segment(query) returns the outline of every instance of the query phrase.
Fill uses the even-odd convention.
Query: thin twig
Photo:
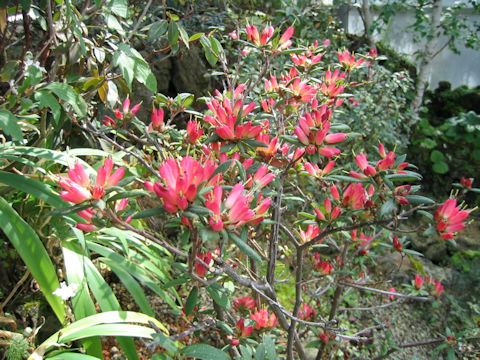
[[[134,27],[128,36],[126,40],[128,42],[136,32],[137,31],[147,12],[152,3],[152,0],[149,0],[147,4],[145,6]]]
[[[30,274],[30,271],[27,269],[25,273],[22,277],[17,283],[12,290],[5,300],[4,300],[0,306],[0,312],[4,313],[3,312],[3,310],[8,303],[17,291],[25,281],[26,281]]]
[[[367,307],[360,307],[344,308],[340,308],[338,311],[339,313],[349,311],[372,311],[380,309],[386,308],[397,305],[404,301],[404,299],[400,299],[398,300],[377,306]]]
[[[396,297],[410,299],[414,300],[430,302],[434,300],[432,298],[407,295],[399,293],[387,291],[369,287],[359,285],[355,283],[343,282],[339,282],[340,285],[357,288],[363,290],[375,292],[387,295],[392,295]]]

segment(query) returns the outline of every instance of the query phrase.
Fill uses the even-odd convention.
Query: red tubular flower
[[[195,272],[198,276],[203,277],[205,276],[208,270],[209,269],[202,264],[196,261],[195,262],[194,264]],[[210,263],[212,259],[212,254],[209,250],[207,253],[203,254],[199,253],[197,254],[197,258],[198,258],[204,262],[205,264],[210,265]]]
[[[269,173],[268,171],[268,167],[265,165],[261,165],[253,176],[253,178],[250,174],[246,186],[248,188],[250,188],[254,185],[258,185],[260,189],[261,188],[265,187],[267,185],[273,180],[275,176],[273,173]]]
[[[265,27],[262,31],[260,38],[260,45],[264,45],[267,44],[273,35],[274,31],[274,28],[271,26]]]
[[[247,34],[248,37],[251,42],[258,46],[260,45],[260,36],[257,27],[253,25],[248,25],[250,26],[246,26],[246,30]]]
[[[365,206],[367,200],[367,196],[366,192],[361,183],[357,183],[355,184],[349,184],[345,190],[343,194],[343,198],[342,202],[343,206],[348,207],[355,209],[363,209]]]
[[[320,256],[317,252],[314,257],[315,259],[315,269],[319,271],[321,273],[325,275],[326,275],[330,274],[333,269],[333,267],[328,261],[324,261],[320,259]]]
[[[104,197],[106,187],[115,186],[121,179],[126,171],[122,168],[118,168],[112,175],[113,165],[113,161],[107,157],[104,162],[104,166],[98,168],[95,186],[92,184],[82,165],[78,163],[73,168],[68,171],[68,178],[62,177],[58,180],[59,185],[63,187],[65,191],[61,191],[61,199],[77,204],[89,199],[99,199]]]
[[[245,327],[244,320],[242,317],[241,319],[239,319],[236,325],[237,331],[239,337],[246,337],[250,336],[254,329],[252,325]]]
[[[299,78],[295,78],[295,80],[288,87],[293,93],[294,99],[299,100],[304,103],[307,103],[311,101],[315,95],[317,90],[316,88],[309,85],[308,84],[306,80],[303,81]]]
[[[351,53],[347,50],[346,50],[342,53],[338,53],[338,57],[339,61],[341,64],[346,70],[347,71],[351,71],[352,69],[360,67],[360,66],[364,61],[364,59],[362,58],[356,61],[354,56],[350,54]]]
[[[431,295],[435,297],[437,299],[439,299],[444,290],[444,288],[440,281],[435,281],[433,289],[431,292]]]
[[[268,145],[265,147],[257,147],[256,150],[257,154],[258,154],[263,157],[266,162],[270,161],[277,153],[280,147],[278,143],[278,137],[273,137],[270,141],[269,135],[260,133],[257,137],[256,140],[263,143]]]
[[[305,233],[303,230],[299,230],[299,232],[302,244],[310,241],[319,235],[320,231],[319,227],[312,224],[309,224],[307,228],[307,230]]]
[[[203,130],[197,122],[195,121],[190,120],[187,124],[187,132],[189,139],[188,139],[191,144],[193,144],[197,142],[197,141],[203,133]]]
[[[305,321],[307,321],[310,319],[314,319],[316,315],[316,312],[313,307],[314,306],[310,306],[304,303],[300,308],[297,317]]]
[[[209,223],[211,227],[214,231],[221,231],[223,228],[223,222],[221,216],[221,207],[222,197],[223,191],[221,186],[215,186],[212,192],[209,197],[209,200],[205,200],[205,207],[211,210],[214,214],[209,217]]]
[[[434,215],[434,220],[437,221],[437,229],[440,233],[442,238],[447,239],[453,239],[455,233],[463,229],[464,229],[465,225],[463,221],[469,216],[469,212],[465,210],[460,210],[460,207],[456,207],[456,199],[447,199],[444,204],[438,207]]]
[[[325,175],[326,175],[331,171],[335,164],[335,161],[331,161],[327,163],[327,165],[322,169],[320,169],[318,165],[312,165],[311,163],[307,162],[305,163],[304,167],[307,172],[312,176],[319,178],[320,178]]]
[[[255,304],[254,299],[248,296],[245,296],[245,297],[234,300],[233,305],[233,307],[237,310],[252,310],[255,308]]]
[[[390,299],[385,299],[386,302],[391,301],[393,301],[395,298],[396,297],[392,294],[388,295],[388,297]],[[396,293],[396,289],[392,287],[390,287],[389,290],[389,292],[394,293]]]
[[[460,181],[460,184],[468,190],[470,190],[472,188],[473,178],[465,179],[463,176]]]
[[[409,203],[408,199],[404,196],[408,196],[410,192],[411,186],[412,185],[401,185],[403,186],[398,186],[394,191],[393,193],[395,201],[401,205],[405,205]]]
[[[250,319],[256,321],[255,328],[257,330],[270,329],[274,327],[274,326],[278,324],[278,322],[275,314],[273,313],[269,315],[268,311],[265,309],[261,309],[251,315]]]
[[[164,118],[164,110],[161,108],[157,109],[153,109],[151,116],[151,123],[149,127],[149,131],[155,130],[156,131],[161,132],[163,128]]]
[[[330,199],[326,198],[324,201],[324,205],[323,210],[318,209],[314,209],[315,212],[318,218],[322,221],[333,220],[337,218],[341,213],[341,209],[338,207],[334,207],[332,210],[332,203]]]
[[[320,109],[306,114],[298,120],[299,126],[294,129],[294,132],[301,143],[307,146],[306,153],[311,153],[318,152],[318,154],[329,158],[340,154],[340,150],[333,147],[324,146],[324,143],[330,144],[345,140],[347,134],[341,133],[328,134],[330,127],[330,123],[328,120],[331,115],[331,110],[328,110],[325,103]]]
[[[206,104],[213,115],[205,115],[204,120],[216,127],[215,131],[219,137],[225,140],[235,140],[255,138],[262,130],[262,126],[253,126],[250,121],[242,124],[239,118],[240,116],[245,117],[255,108],[255,102],[244,106],[243,103],[242,95],[245,85],[241,83],[234,91],[233,99],[234,105],[232,106],[231,101],[227,96],[223,95],[217,90],[215,92],[217,96]]]
[[[376,169],[371,166],[370,166],[368,162],[365,154],[360,154],[355,157],[355,161],[359,167],[364,173],[367,176],[375,176],[376,174]]]
[[[415,275],[414,282],[415,287],[418,291],[419,290],[422,288],[423,284],[423,280],[419,275]]]
[[[278,43],[279,47],[279,50],[283,50],[291,46],[292,44],[291,38],[294,33],[294,28],[292,27],[288,27],[286,31],[284,32],[280,38]]]
[[[145,186],[151,191],[155,192],[158,197],[163,201],[164,208],[171,213],[175,213],[181,210],[185,210],[194,199],[197,193],[200,183],[208,179],[215,169],[217,165],[212,161],[207,161],[203,166],[196,160],[188,156],[183,158],[180,162],[174,159],[169,159],[159,166],[159,172],[163,182],[158,182],[154,184],[145,181]],[[210,185],[214,185],[219,178],[215,177],[210,181]]]
[[[403,247],[402,243],[399,241],[397,236],[394,236],[393,241],[393,246],[397,251],[401,252]]]
[[[334,200],[338,201],[340,200],[340,196],[338,191],[338,187],[337,189],[336,185],[332,185],[330,188],[330,191]]]

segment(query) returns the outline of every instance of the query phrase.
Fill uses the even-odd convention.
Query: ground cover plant
[[[438,337],[414,344],[401,344],[389,333],[390,319],[376,319],[375,312],[413,299],[439,306],[444,289],[442,283],[421,269],[403,285],[392,287],[391,278],[399,269],[393,263],[391,272],[377,275],[375,259],[379,253],[396,253],[413,261],[420,254],[407,247],[404,234],[411,230],[406,222],[411,215],[424,220],[417,231],[452,243],[472,212],[452,194],[441,203],[419,194],[422,173],[399,152],[371,136],[367,127],[356,133],[344,119],[357,105],[363,118],[368,111],[359,102],[368,98],[368,88],[381,102],[380,89],[387,80],[377,61],[387,61],[373,48],[363,54],[332,47],[329,38],[297,42],[293,23],[275,27],[254,17],[227,32],[188,33],[178,15],[164,5],[160,19],[145,26],[141,24],[152,3],[140,9],[121,0],[97,1],[93,4],[70,2],[46,3],[48,16],[42,18],[40,8],[25,1],[5,9],[13,14],[22,13],[24,31],[34,37],[27,10],[40,16],[39,24],[48,35],[43,40],[36,56],[27,42],[19,60],[6,61],[1,76],[8,85],[0,115],[0,126],[4,133],[0,153],[0,229],[21,257],[58,320],[60,326],[40,342],[34,343],[36,330],[24,336],[15,327],[3,333],[15,358],[44,359],[102,359],[106,336],[115,337],[126,358],[179,359],[245,359],[308,358],[326,359],[361,356],[382,359],[407,347],[436,344],[438,352],[454,359],[462,344],[478,340],[478,330],[473,327],[454,332],[447,327]],[[157,81],[144,54],[129,40],[138,36],[157,38],[164,52],[171,55],[201,45],[218,87],[202,99],[185,92],[171,97],[157,92]],[[124,308],[107,277],[114,275],[132,299],[133,307]],[[146,87],[152,94],[151,105],[133,102],[136,89]],[[367,325],[350,320],[358,311],[371,314]],[[468,178],[459,182],[462,192],[476,190]],[[12,27],[3,28],[3,45],[13,38]],[[89,29],[84,22],[87,16],[100,24]],[[132,338],[146,339],[142,346]],[[369,296],[369,306],[360,300]]]

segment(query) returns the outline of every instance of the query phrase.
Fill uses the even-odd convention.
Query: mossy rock
[[[480,250],[464,250],[456,253],[450,258],[451,266],[457,270],[464,272],[469,273],[478,269],[480,264]]]

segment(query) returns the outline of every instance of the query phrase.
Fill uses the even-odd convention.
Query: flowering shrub
[[[189,335],[201,330],[218,331],[221,350],[199,345],[186,346],[173,342],[182,338],[148,318],[137,316],[134,321],[144,325],[134,328],[139,335],[152,339],[152,348],[161,347],[163,352],[154,359],[166,359],[176,356],[204,358],[205,350],[216,358],[264,356],[306,359],[305,346],[318,348],[317,358],[327,358],[337,350],[372,341],[358,323],[345,328],[342,323],[351,309],[339,307],[349,291],[367,291],[378,295],[381,307],[397,305],[402,299],[438,300],[444,290],[442,284],[432,278],[415,277],[413,284],[393,289],[387,280],[375,281],[371,259],[381,247],[405,255],[419,255],[405,246],[399,239],[409,216],[423,216],[430,224],[424,231],[451,240],[465,225],[469,212],[452,197],[440,205],[428,198],[416,194],[421,177],[402,155],[389,151],[379,142],[376,160],[371,154],[350,152],[359,136],[337,119],[347,104],[349,89],[368,85],[369,76],[362,79],[360,71],[376,62],[376,51],[363,55],[330,48],[329,40],[295,48],[294,27],[288,27],[283,31],[267,24],[261,31],[254,25],[246,25],[245,30],[238,30],[222,43],[241,47],[239,64],[230,64],[221,42],[213,36],[198,35],[210,63],[218,63],[223,72],[225,88],[215,90],[212,97],[205,99],[207,109],[202,113],[191,110],[192,96],[184,93],[172,98],[157,94],[149,121],[135,118],[141,105],[130,106],[129,98],[124,99],[122,110],[116,108],[102,119],[76,119],[77,130],[112,147],[112,151],[96,172],[80,162],[79,155],[60,164],[69,164],[68,176],[55,176],[58,195],[49,194],[48,201],[59,208],[51,213],[76,224],[62,244],[68,283],[79,283],[78,293],[73,296],[72,305],[77,321],[96,311],[88,291],[93,292],[102,311],[119,310],[118,301],[98,273],[90,257],[91,252],[99,254],[99,261],[117,274],[146,316],[153,313],[141,285],[149,288],[170,308],[170,312],[190,325]],[[185,130],[177,128],[174,120],[180,114],[191,114]],[[116,322],[128,325],[128,314],[119,313]],[[237,70],[245,64],[252,70],[247,76]],[[380,345],[371,351],[382,355],[387,351]],[[281,290],[287,284],[292,297],[285,297]],[[123,339],[118,341],[125,350],[133,346]],[[61,343],[56,338],[47,344],[52,348]],[[389,325],[386,321],[375,328],[386,329]],[[86,343],[87,353],[96,353]],[[358,70],[358,81],[351,80]],[[114,171],[114,163],[123,164]]]

